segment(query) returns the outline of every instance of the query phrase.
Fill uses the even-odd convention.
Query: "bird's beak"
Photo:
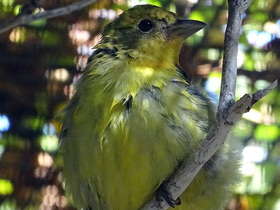
[[[170,25],[167,29],[167,34],[168,38],[172,39],[177,38],[185,39],[198,31],[205,27],[207,25],[203,22],[194,20],[178,19],[175,23]]]

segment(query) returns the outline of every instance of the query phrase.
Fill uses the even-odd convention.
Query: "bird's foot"
[[[175,201],[172,197],[171,194],[168,190],[167,187],[166,182],[163,182],[157,190],[156,193],[156,200],[160,202],[163,199],[167,202],[170,207],[175,208],[176,205],[180,205],[181,203],[181,199],[178,197]]]

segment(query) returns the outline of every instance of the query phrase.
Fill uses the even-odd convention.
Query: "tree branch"
[[[65,15],[77,10],[79,10],[97,1],[98,0],[82,0],[78,2],[76,2],[67,6],[46,11],[34,14],[23,15],[21,16],[17,16],[7,21],[2,24],[0,24],[0,34],[13,28],[22,25],[27,24],[33,21],[40,19],[48,19],[56,17]]]
[[[223,63],[222,80],[220,96],[218,108],[218,114],[223,115],[235,101],[235,89],[236,85],[237,65],[237,61],[238,43],[240,35],[240,31],[242,22],[242,16],[249,6],[252,0],[228,0],[229,7],[228,18],[228,22],[225,34],[224,55]]]
[[[257,102],[265,95],[266,95],[273,89],[277,86],[278,80],[275,80],[271,85],[266,88],[267,89],[257,91],[253,94],[252,95],[252,101],[251,106]]]
[[[173,199],[176,200],[187,188],[202,167],[223,144],[229,132],[233,126],[242,116],[254,104],[271,91],[277,84],[277,80],[265,89],[258,91],[251,95],[246,94],[235,103],[235,93],[237,65],[237,57],[238,43],[243,14],[249,6],[252,0],[228,0],[229,4],[229,13],[228,24],[225,36],[225,48],[223,66],[223,73],[218,113],[223,113],[217,115],[216,121],[208,133],[205,139],[201,143],[201,145],[196,148],[190,158],[186,159],[172,177],[166,182],[166,186]],[[165,210],[169,208],[169,206],[165,200],[154,197],[151,201],[146,204],[141,210]]]

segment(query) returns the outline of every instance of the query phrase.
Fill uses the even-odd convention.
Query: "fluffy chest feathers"
[[[198,137],[202,133],[201,130],[205,131],[208,125],[201,125],[208,122],[208,113],[207,102],[201,93],[188,85],[180,74],[174,68],[162,69],[156,69],[149,67],[142,67],[126,64],[120,61],[112,60],[112,62],[108,62],[96,69],[95,68],[88,72],[82,80],[84,80],[79,84],[78,91],[77,106],[75,112],[76,118],[73,119],[83,122],[91,120],[98,126],[100,138],[99,140],[101,149],[106,142],[106,138],[103,135],[105,129],[109,129],[118,133],[123,132],[122,142],[125,142],[126,135],[135,127],[150,130],[154,132],[158,129],[168,131],[171,127],[171,132],[177,128],[190,128],[198,131]],[[91,115],[94,119],[89,118]]]
[[[72,193],[74,201],[82,207],[93,206],[99,206],[95,209],[103,209],[124,210],[140,208],[163,181],[168,178],[198,142],[203,138],[208,127],[208,112],[207,103],[201,94],[195,89],[187,85],[174,69],[168,70],[144,68],[123,69],[124,65],[111,62],[112,69],[107,69],[106,65],[88,72],[83,78],[77,89],[78,93],[73,99],[68,108],[67,116],[65,150],[65,173],[68,178],[68,190]],[[122,68],[117,68],[119,64]]]

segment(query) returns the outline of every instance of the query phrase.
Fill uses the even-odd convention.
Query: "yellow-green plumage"
[[[71,196],[75,205],[79,209],[106,210],[139,210],[154,194],[156,190],[178,167],[182,160],[186,158],[205,136],[214,115],[212,106],[208,99],[194,86],[188,84],[176,66],[181,45],[186,36],[169,37],[168,30],[169,25],[175,24],[178,18],[175,14],[151,5],[144,5],[135,7],[123,13],[120,17],[105,28],[101,42],[96,46],[96,50],[83,76],[77,86],[75,95],[67,107],[63,123],[63,129],[61,134],[65,168],[64,173],[66,180],[66,189]],[[221,210],[237,178],[236,155],[227,143],[204,167],[187,190],[181,197],[182,203],[176,210]],[[153,27],[151,31],[145,32],[139,30],[139,21],[148,19],[152,21]]]

